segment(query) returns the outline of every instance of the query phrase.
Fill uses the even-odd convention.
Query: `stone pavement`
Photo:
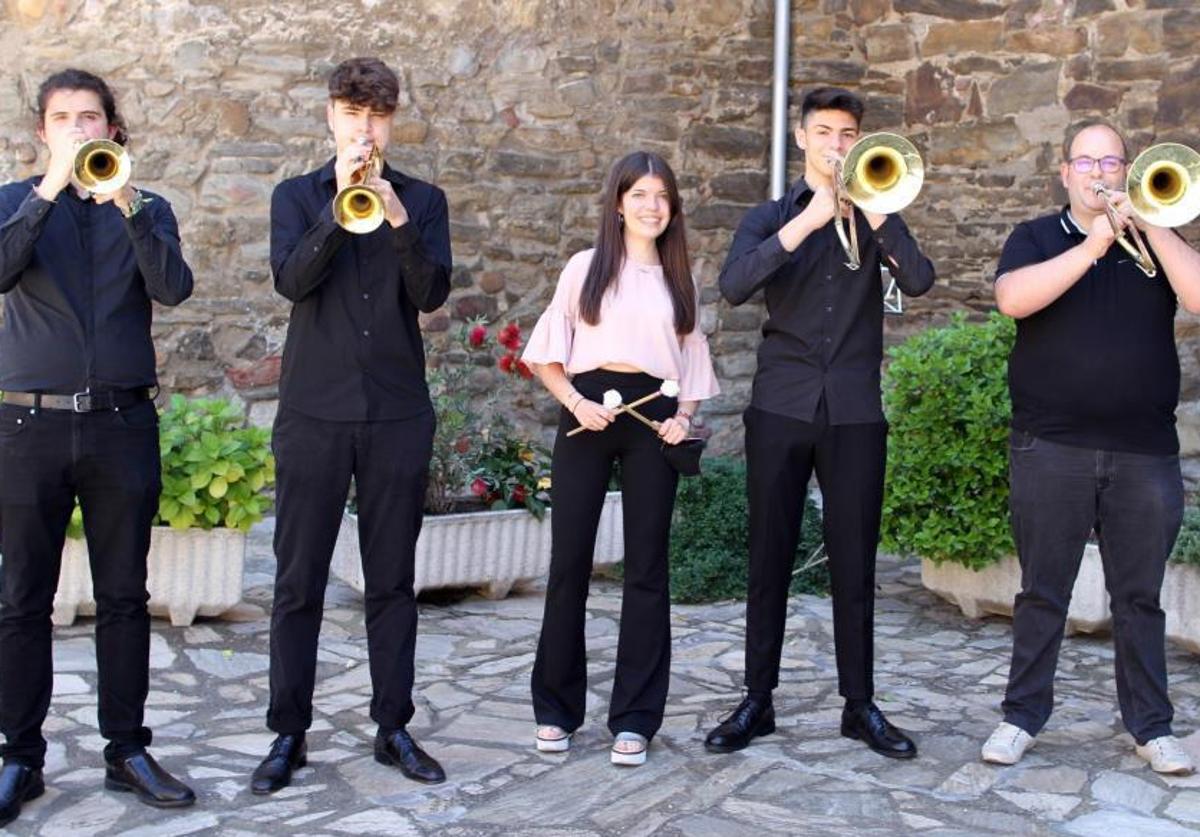
[[[435,788],[420,787],[372,760],[368,672],[361,607],[348,587],[330,585],[308,767],[297,772],[293,786],[268,799],[250,795],[246,779],[272,739],[263,726],[267,688],[267,621],[206,621],[182,630],[156,620],[147,722],[155,729],[154,755],[195,787],[200,803],[184,812],[160,812],[102,788],[102,741],[96,732],[95,677],[91,619],[57,632],[55,692],[48,732],[47,792],[10,827],[14,833],[46,835],[318,834],[477,835],[1005,834],[1160,835],[1195,833],[1200,829],[1200,776],[1168,780],[1152,774],[1137,758],[1116,717],[1110,641],[1075,637],[1065,641],[1058,684],[1059,706],[1048,730],[1020,766],[1002,769],[978,762],[979,745],[994,726],[1008,662],[1009,626],[1003,619],[971,623],[920,587],[916,565],[883,559],[877,614],[877,699],[896,723],[914,733],[922,752],[915,762],[893,763],[839,736],[829,600],[794,598],[777,704],[780,731],[736,755],[708,756],[701,746],[706,729],[739,698],[743,606],[735,603],[675,608],[673,674],[666,724],[641,769],[610,766],[605,714],[615,655],[619,592],[611,583],[597,583],[589,608],[589,717],[568,756],[536,754],[527,686],[543,602],[536,590],[496,602],[475,598],[421,609],[414,735],[444,763],[451,780]],[[1171,682],[1181,734],[1194,733],[1200,694],[1195,657],[1171,650]],[[269,521],[252,532],[246,579],[247,601],[268,608],[272,568]],[[1200,757],[1200,732],[1185,742]]]

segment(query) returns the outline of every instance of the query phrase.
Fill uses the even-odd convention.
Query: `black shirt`
[[[1103,257],[1060,297],[1038,312],[1017,321],[1017,334],[1008,369],[1014,428],[1054,442],[1097,449],[1171,455],[1179,450],[1174,418],[1180,388],[1180,369],[1174,338],[1176,298],[1161,268],[1156,278],[1148,278],[1115,242]],[[1065,208],[1061,212],[1019,224],[1004,245],[996,277],[1022,267],[1047,261],[1082,242],[1086,237]]]
[[[451,260],[447,206],[445,194],[435,186],[385,167],[382,176],[393,184],[410,220],[395,230],[386,222],[369,234],[355,235],[344,230],[333,221],[332,202],[337,187],[332,159],[323,168],[283,182],[273,192],[271,211],[271,261],[276,289],[293,303],[282,364],[280,404],[319,419],[342,421],[405,419],[431,410],[425,375],[425,356],[416,312],[432,312],[448,297]]]
[[[880,260],[889,255],[897,265],[888,265],[901,290],[910,297],[923,294],[932,286],[935,277],[933,265],[923,256],[901,217],[891,213],[877,230],[872,230],[861,211],[855,210],[862,267],[855,272],[845,265],[846,257],[835,229],[836,218],[806,237],[794,252],[787,253],[777,235],[780,229],[807,206],[814,193],[801,177],[780,200],[764,202],[751,210],[739,225],[719,279],[721,293],[733,306],[743,303],[763,287],[768,317],[763,326],[751,402],[758,409],[811,422],[823,395],[831,425],[881,422],[880,369],[882,358],[883,293]]]
[[[40,176],[0,187],[0,292],[5,294],[5,319],[0,331],[0,391],[64,393],[130,389],[156,384],[155,354],[150,331],[153,300],[174,306],[191,296],[194,276],[182,256],[176,219],[166,199],[144,192],[149,201],[130,220],[113,204],[81,199],[70,185],[52,203],[41,199],[34,190]]]

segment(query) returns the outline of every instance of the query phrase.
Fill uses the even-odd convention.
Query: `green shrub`
[[[262,518],[273,502],[263,491],[275,481],[275,462],[270,450],[270,430],[246,425],[242,412],[224,399],[189,399],[175,393],[168,409],[159,411],[159,431],[162,483],[159,508],[152,525],[179,528],[230,528],[247,531]],[[67,537],[80,539],[84,536],[82,512],[77,502],[67,528]]]
[[[1200,509],[1192,507],[1186,509],[1183,520],[1183,524],[1175,545],[1171,558],[1172,562],[1200,566]]]
[[[177,394],[171,398],[170,407],[160,413],[159,431],[162,463],[162,493],[155,525],[168,525],[174,528],[203,528],[226,527],[245,531],[262,518],[272,501],[262,491],[274,482],[275,466],[270,450],[270,430],[246,425],[242,412],[227,401],[219,399],[187,399]]]
[[[954,561],[977,570],[1014,551],[1009,522],[1007,440],[1011,411],[1006,375],[1007,360],[1015,335],[1014,321],[994,312],[984,323],[968,323],[963,315],[956,315],[948,326],[926,330],[889,351],[891,361],[884,378],[884,402],[890,425],[887,486],[883,512],[882,546],[888,550],[941,561]]]
[[[681,603],[697,603],[728,599],[744,599],[747,591],[748,531],[745,462],[740,460],[714,458],[704,460],[704,472],[701,476],[681,480],[676,502],[670,545],[670,569],[672,600]],[[820,512],[811,500],[807,500],[796,564],[799,568],[822,543]],[[791,592],[826,594],[829,588],[828,567],[823,563],[793,576]]]

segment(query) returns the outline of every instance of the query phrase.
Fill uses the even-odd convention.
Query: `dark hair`
[[[819,110],[837,110],[850,114],[860,125],[865,110],[865,106],[861,98],[847,89],[835,87],[822,87],[811,90],[804,98],[801,109],[801,126],[803,126],[811,112]]]
[[[660,178],[666,188],[671,216],[666,230],[655,240],[667,288],[673,303],[675,332],[681,335],[693,331],[696,323],[696,288],[691,276],[682,203],[673,171],[661,156],[647,152],[635,152],[618,160],[610,171],[601,201],[601,219],[593,257],[580,294],[580,313],[585,322],[594,325],[599,322],[601,305],[605,293],[616,283],[626,256],[620,212],[621,199],[640,178],[648,175]]]
[[[1070,160],[1071,148],[1076,137],[1085,130],[1094,127],[1104,127],[1115,133],[1121,144],[1123,157],[1128,157],[1127,147],[1124,138],[1119,130],[1108,120],[1097,117],[1089,117],[1070,124],[1065,131],[1062,147],[1063,161]]]
[[[391,113],[396,110],[399,94],[399,82],[395,73],[378,58],[360,57],[346,60],[337,65],[329,77],[328,86],[330,99],[344,100],[356,105]]]
[[[84,70],[73,68],[69,68],[53,74],[44,80],[39,87],[36,100],[37,117],[39,126],[43,126],[49,97],[55,92],[62,90],[85,90],[93,92],[100,98],[109,127],[117,128],[113,140],[124,146],[128,139],[126,126],[123,118],[117,111],[114,95],[105,81],[98,76]]]

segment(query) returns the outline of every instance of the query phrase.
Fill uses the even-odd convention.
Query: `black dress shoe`
[[[915,743],[906,735],[890,723],[874,703],[869,703],[861,707],[844,709],[841,724],[841,734],[846,737],[863,741],[872,750],[890,758],[909,759],[916,757],[917,751]]]
[[[413,780],[429,784],[437,784],[445,781],[445,773],[439,763],[425,752],[403,728],[384,735],[381,731],[377,736],[375,743],[375,760],[382,764],[397,766],[404,775]]]
[[[293,770],[305,766],[307,749],[304,734],[294,735],[278,735],[273,743],[267,756],[258,766],[252,775],[251,786],[252,793],[260,795],[270,794],[289,785],[291,781]]]
[[[768,699],[764,701],[747,696],[736,709],[708,734],[705,741],[705,749],[714,753],[728,753],[743,749],[756,737],[775,733],[775,715],[772,702]]]
[[[195,794],[190,788],[177,780],[159,766],[150,754],[143,752],[106,763],[105,787],[110,790],[135,793],[141,802],[157,808],[176,808],[190,806],[195,802]]]
[[[44,785],[42,771],[19,763],[6,763],[0,770],[0,828],[15,820],[19,814],[23,803],[34,799],[44,794]]]

